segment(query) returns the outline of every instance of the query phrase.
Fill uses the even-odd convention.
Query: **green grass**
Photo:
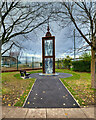
[[[62,78],[60,79],[67,88],[78,102],[81,106],[93,105],[94,103],[94,89],[91,88],[91,74],[89,73],[81,72],[83,73],[78,72],[70,71],[72,70],[61,69],[57,69],[56,72],[62,72],[72,74],[72,77],[64,78]]]
[[[2,94],[9,94],[7,93],[11,92],[10,88],[3,88],[2,90]]]
[[[21,95],[19,99],[14,106],[18,106],[22,107],[26,98],[28,95],[28,94],[30,91],[34,82],[35,82],[35,79],[33,79],[32,82],[30,82],[28,87],[27,88],[24,92],[23,95]]]
[[[43,71],[41,70],[34,70],[27,73],[33,74],[31,73],[41,73]]]
[[[17,74],[16,74],[13,76],[17,78],[15,79],[24,79],[20,77],[20,73]]]
[[[20,106],[20,108],[23,104],[31,88],[35,81],[35,78],[27,79],[23,79],[20,77],[20,73],[18,72],[9,72],[7,73],[2,73],[2,95],[3,95],[2,99],[2,103],[3,105],[16,106]],[[63,83],[68,89],[78,102],[81,106],[85,106],[94,104],[94,90],[96,90],[96,89],[92,89],[91,86],[91,74],[89,73],[82,72],[82,73],[64,69],[56,69],[56,72],[60,72],[72,74],[72,76],[67,78],[62,78],[60,79]],[[26,72],[33,73],[39,73],[43,71],[39,70],[36,70],[34,71],[28,71]]]
[[[7,73],[2,73],[2,103],[3,105],[14,106],[20,106],[20,108],[23,104],[31,88],[35,81],[35,78],[27,79],[23,79],[20,77],[20,73],[18,72],[11,72]]]

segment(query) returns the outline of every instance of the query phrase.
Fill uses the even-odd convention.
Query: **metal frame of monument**
[[[45,59],[48,58],[53,58],[53,74],[55,74],[55,36],[51,36],[51,33],[49,32],[49,25],[47,31],[48,29],[48,32],[47,32],[45,37],[42,37],[42,65],[43,73],[45,73]],[[47,40],[53,40],[53,55],[51,56],[45,56],[45,42],[44,41]]]

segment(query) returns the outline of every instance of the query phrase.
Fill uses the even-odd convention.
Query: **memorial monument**
[[[49,30],[50,30],[48,25],[46,36],[44,37],[42,37],[42,64],[43,74],[55,74],[55,36],[52,36]]]

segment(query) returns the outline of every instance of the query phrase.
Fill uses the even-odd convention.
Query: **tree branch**
[[[81,35],[90,46],[93,47],[92,42],[89,42],[89,41],[82,32],[79,28],[78,25],[77,25],[75,20],[71,12],[70,11],[70,10],[66,4],[64,3],[63,2],[64,5],[67,9],[70,15],[70,18],[74,24],[76,28],[79,32]]]

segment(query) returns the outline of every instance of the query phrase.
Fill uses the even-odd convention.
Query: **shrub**
[[[71,64],[72,66],[71,59],[69,56],[65,56],[67,57],[63,60],[63,66],[68,69],[70,69]]]
[[[85,60],[80,60],[78,61],[73,61],[72,64],[73,68],[72,66],[72,70],[82,72],[90,72],[91,70],[91,61]]]

